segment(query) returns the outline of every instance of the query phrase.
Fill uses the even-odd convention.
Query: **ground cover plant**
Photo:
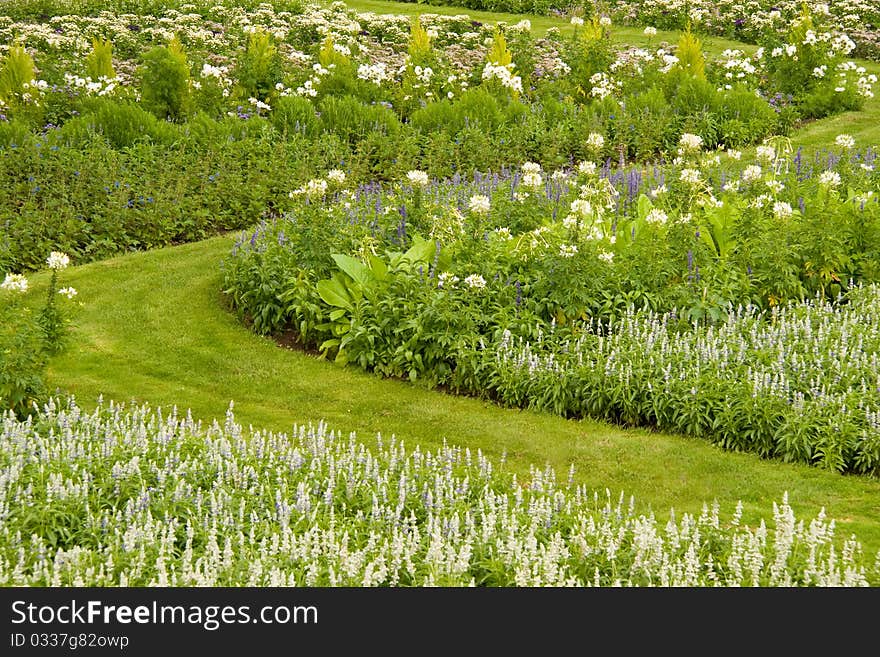
[[[468,16],[448,8],[390,16],[333,5],[198,3],[134,7],[121,0],[113,7],[23,2],[0,20],[0,179],[0,313],[0,392],[4,472],[0,580],[7,585],[278,585],[873,586],[880,580],[880,540],[874,515],[880,451],[880,212],[874,93],[877,65],[849,57],[870,55],[870,37],[847,34],[855,21],[838,6],[752,8],[735,44],[701,9],[647,21],[621,6],[537,8],[545,17]],[[368,437],[343,440],[324,420]],[[387,3],[364,1],[354,7],[385,10]]]
[[[742,523],[741,507],[722,513],[717,505],[666,520],[634,513],[634,502],[558,480],[554,471],[535,469],[522,481],[478,452],[450,445],[432,452],[409,448],[393,438],[373,450],[322,425],[295,427],[289,435],[242,428],[230,408],[223,424],[204,425],[173,410],[107,404],[88,414],[71,401],[52,400],[26,424],[6,414],[0,435],[3,468],[9,471],[0,499],[0,584],[8,586],[438,586],[870,586],[880,578],[880,554],[873,560],[852,537],[835,548],[835,525],[822,513],[806,522],[797,518],[785,495],[772,505],[772,529],[763,521],[754,528]]]

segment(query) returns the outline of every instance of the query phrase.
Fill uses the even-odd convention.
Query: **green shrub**
[[[190,112],[191,107],[190,86],[190,69],[186,54],[180,41],[175,34],[167,46],[157,46],[146,53],[140,70],[141,84],[141,99],[144,106],[160,119],[178,121],[185,119]]]
[[[8,103],[18,99],[25,89],[26,85],[34,81],[35,77],[35,71],[34,62],[21,43],[15,43],[10,46],[9,51],[0,68],[0,99]]]
[[[92,50],[87,57],[86,62],[86,68],[87,74],[92,80],[96,81],[102,78],[113,79],[116,75],[112,61],[112,43],[106,39],[93,39],[92,44]]]
[[[237,81],[236,95],[244,100],[253,97],[266,102],[275,91],[275,85],[283,80],[283,71],[280,53],[272,41],[271,35],[264,30],[258,29],[249,35],[245,49],[241,53],[238,59],[234,70]]]

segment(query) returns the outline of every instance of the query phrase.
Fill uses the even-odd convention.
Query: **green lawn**
[[[814,468],[762,461],[751,455],[726,453],[703,441],[641,430],[626,430],[590,421],[573,421],[543,414],[502,408],[479,400],[442,394],[399,381],[384,380],[279,346],[248,331],[225,309],[217,263],[229,252],[233,238],[225,236],[183,246],[130,255],[65,270],[61,284],[77,287],[82,305],[77,314],[74,339],[68,351],[51,361],[49,385],[75,394],[79,402],[89,408],[101,394],[105,399],[146,401],[165,407],[191,408],[194,416],[207,420],[222,418],[231,400],[242,424],[287,431],[294,423],[324,420],[342,432],[354,431],[367,443],[379,432],[404,439],[408,446],[435,447],[446,441],[482,450],[497,460],[506,451],[510,465],[523,473],[532,465],[552,464],[562,478],[574,463],[577,479],[592,488],[635,496],[638,509],[650,507],[664,519],[669,510],[699,512],[703,502],[719,501],[726,517],[742,499],[747,519],[765,515],[786,490],[799,517],[813,516],[824,506],[829,516],[839,520],[839,535],[855,534],[872,553],[880,549],[880,517],[877,513],[880,481],[841,476]],[[41,295],[46,273],[37,276],[34,294]]]

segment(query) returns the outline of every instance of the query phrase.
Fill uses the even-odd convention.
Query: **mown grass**
[[[703,441],[641,430],[624,429],[587,420],[574,421],[534,412],[500,408],[484,401],[439,393],[400,381],[383,380],[351,368],[342,368],[314,356],[280,347],[273,341],[254,335],[228,312],[221,292],[218,264],[231,248],[232,237],[225,236],[193,244],[125,256],[69,269],[62,274],[63,282],[78,288],[80,302],[70,348],[51,362],[48,381],[53,388],[74,394],[84,407],[93,407],[98,397],[191,409],[195,417],[208,421],[223,416],[231,400],[240,422],[276,430],[289,430],[294,423],[325,421],[344,433],[355,431],[368,445],[378,432],[403,438],[408,446],[436,447],[445,441],[478,449],[498,460],[506,453],[509,466],[520,472],[550,464],[563,479],[573,463],[577,480],[596,490],[635,496],[638,510],[651,509],[664,519],[673,507],[677,513],[698,512],[704,502],[718,501],[726,518],[740,499],[750,520],[765,516],[786,490],[799,517],[812,517],[824,506],[829,516],[838,519],[838,536],[856,535],[871,554],[880,549],[880,518],[877,513],[880,481],[839,475],[809,467],[763,461],[752,455],[727,453]],[[35,276],[34,298],[41,296],[46,273]]]

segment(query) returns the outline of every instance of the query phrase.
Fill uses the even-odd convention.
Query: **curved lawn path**
[[[661,519],[672,509],[698,513],[703,503],[718,499],[723,517],[729,517],[738,499],[744,502],[746,522],[768,515],[785,490],[799,518],[812,519],[824,505],[828,516],[838,520],[838,538],[855,534],[871,555],[880,550],[880,481],[843,476],[810,467],[763,461],[752,455],[727,453],[704,441],[640,430],[627,430],[591,421],[572,421],[540,413],[500,408],[488,402],[430,391],[405,382],[386,380],[277,345],[253,334],[226,310],[220,290],[219,262],[228,254],[234,238],[226,236],[186,245],[124,256],[63,271],[61,283],[78,288],[80,302],[69,350],[51,360],[48,385],[73,394],[83,407],[92,407],[100,394],[107,400],[148,402],[155,406],[189,408],[195,417],[208,421],[223,417],[232,399],[238,421],[260,428],[288,431],[294,423],[325,420],[335,430],[355,433],[368,444],[378,432],[404,439],[408,447],[435,447],[445,441],[484,451],[497,461],[506,452],[509,466],[526,473],[530,465],[551,465],[562,479],[574,463],[576,480],[592,488],[635,496],[637,510],[652,508]],[[46,272],[34,276],[34,298],[43,297]]]

